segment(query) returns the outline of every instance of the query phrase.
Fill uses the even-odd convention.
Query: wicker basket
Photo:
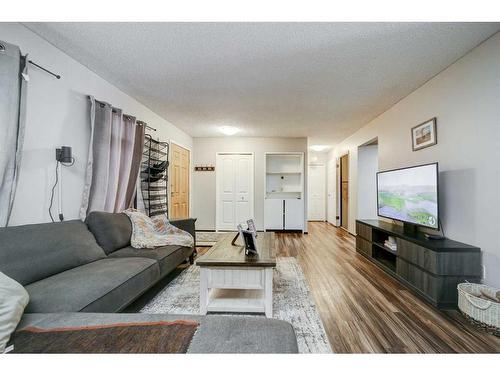
[[[500,303],[495,302],[484,298],[476,297],[476,295],[480,295],[482,289],[490,290],[493,294],[499,290],[482,284],[466,283],[462,283],[457,286],[458,292],[458,306],[460,310],[472,323],[497,336],[500,336]]]

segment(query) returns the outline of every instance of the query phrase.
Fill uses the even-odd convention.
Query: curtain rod
[[[61,76],[52,72],[36,63],[31,60],[28,60],[29,63],[35,66],[51,75],[60,80]]]
[[[144,122],[139,120],[136,120],[136,122],[138,125],[142,125],[146,127],[146,128],[151,130],[154,131],[158,131],[155,128],[151,127]],[[129,115],[123,114],[123,115],[125,117],[132,118],[134,117]]]
[[[150,126],[145,123],[145,122],[137,120],[137,123],[143,125],[147,128],[151,130],[156,132],[157,130],[157,129]]]
[[[157,130],[157,129],[150,126],[146,123],[142,121],[138,120],[136,120],[137,124],[144,125],[146,128],[156,132]],[[96,99],[94,98],[95,101],[101,104],[110,104]],[[123,116],[129,117],[129,118],[134,116],[126,115],[128,114],[123,114]],[[89,97],[90,99],[90,96]]]

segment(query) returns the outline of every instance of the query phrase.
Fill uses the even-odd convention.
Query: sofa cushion
[[[253,317],[215,316],[210,316],[203,320],[190,345],[187,353],[297,353],[298,349],[297,340],[293,326],[289,323],[282,320]]]
[[[22,284],[26,285],[64,271],[105,257],[105,253],[98,245],[93,235],[89,231],[84,223],[78,220],[55,223],[39,224],[0,228],[0,271]]]
[[[76,312],[80,311],[93,312],[117,312],[129,304],[160,279],[158,262],[151,259],[135,257],[136,258],[126,258],[102,259],[55,275],[26,286],[31,299],[25,312]]]
[[[196,234],[195,223],[197,219],[195,218],[189,218],[187,219],[183,219],[171,220],[170,223],[180,229],[185,231],[189,233],[193,236],[194,242],[196,245]]]
[[[163,277],[174,269],[193,253],[192,248],[173,245],[166,246],[160,247],[153,249],[137,249],[130,246],[116,251],[109,255],[110,258],[137,257],[143,257],[156,260],[159,264],[161,277]]]
[[[111,213],[95,211],[89,214],[86,219],[86,223],[89,229],[94,235],[98,243],[104,250],[108,254],[116,250],[130,245],[130,241],[132,232],[132,225],[129,218],[124,213]]]

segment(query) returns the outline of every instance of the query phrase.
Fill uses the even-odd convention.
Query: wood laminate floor
[[[332,346],[334,353],[478,353],[500,353],[500,339],[491,335],[477,331],[457,312],[442,312],[424,302],[396,280],[386,274],[355,251],[355,238],[343,230],[321,222],[310,222],[309,227],[309,234],[276,233],[276,250],[278,255],[296,257],[303,270]]]

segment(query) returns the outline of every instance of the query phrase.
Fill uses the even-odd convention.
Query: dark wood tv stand
[[[481,276],[481,252],[479,248],[448,239],[434,240],[427,239],[423,233],[410,234],[405,232],[401,226],[378,220],[356,220],[356,248],[358,252],[366,257],[386,272],[400,281],[421,297],[435,306],[442,309],[455,309],[457,304],[457,284],[467,280],[471,282],[480,282]],[[393,251],[383,245],[388,236],[396,237],[397,251]]]

